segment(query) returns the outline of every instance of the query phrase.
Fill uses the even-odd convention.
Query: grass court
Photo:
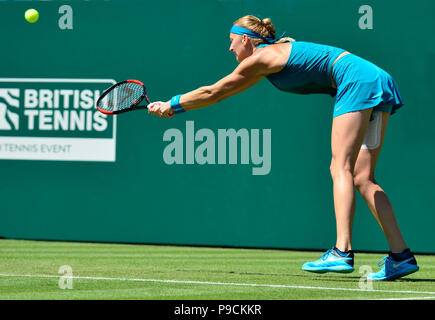
[[[435,255],[415,255],[421,271],[392,282],[372,282],[372,288],[361,278],[368,267],[378,271],[377,263],[385,254],[355,253],[355,272],[348,274],[313,274],[302,271],[301,266],[304,262],[319,259],[321,252],[277,250],[145,245],[11,240],[1,239],[0,244],[0,300],[86,299],[129,300],[135,299],[146,300],[341,300],[375,300],[380,299],[435,300]]]

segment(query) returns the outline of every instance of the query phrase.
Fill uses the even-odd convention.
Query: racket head
[[[146,94],[146,89],[144,84],[140,81],[130,79],[117,83],[104,91],[97,101],[96,106],[99,111],[105,114],[112,115],[140,109],[146,109],[146,107],[150,102]],[[146,105],[140,106],[139,105],[145,98]]]

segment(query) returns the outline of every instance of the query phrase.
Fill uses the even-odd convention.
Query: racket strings
[[[101,99],[99,105],[100,108],[107,111],[118,111],[126,109],[137,103],[144,94],[144,88],[140,84],[127,82],[115,87],[111,90],[103,97]]]

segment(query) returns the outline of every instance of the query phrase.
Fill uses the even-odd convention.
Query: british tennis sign
[[[95,107],[95,103],[104,90],[115,83],[115,80],[99,79],[38,79],[0,78],[0,159],[45,160],[94,161],[115,161],[116,145],[116,117],[109,117],[99,112]]]

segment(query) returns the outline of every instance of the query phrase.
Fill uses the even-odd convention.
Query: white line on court
[[[340,291],[372,292],[381,293],[422,294],[434,295],[435,299],[435,292],[396,290],[382,290],[372,289],[374,290],[351,288],[339,288],[323,287],[301,286],[288,285],[268,284],[237,283],[216,282],[202,281],[180,280],[151,279],[133,278],[92,277],[80,276],[71,276],[71,277],[59,275],[42,275],[20,274],[0,274],[0,277],[19,277],[42,278],[59,278],[61,277],[73,279],[99,280],[118,281],[152,282],[163,283],[191,284],[210,285],[237,286],[260,287],[276,288],[299,289],[331,290]]]
[[[431,296],[433,297],[416,297],[400,298],[395,298],[379,299],[380,300],[416,300],[431,299],[435,299],[435,296]]]

